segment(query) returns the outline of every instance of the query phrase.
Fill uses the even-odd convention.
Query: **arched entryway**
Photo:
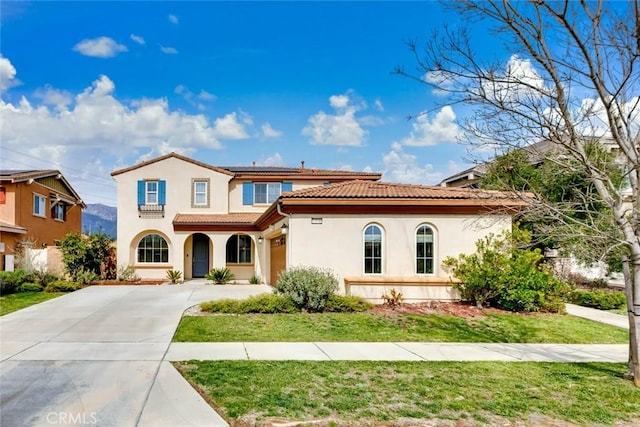
[[[201,233],[195,233],[192,238],[192,276],[195,278],[201,278],[206,276],[210,269],[210,241],[209,237]]]

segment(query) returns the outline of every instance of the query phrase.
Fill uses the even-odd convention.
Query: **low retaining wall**
[[[453,284],[458,282],[447,277],[396,277],[374,276],[361,276],[357,277],[344,277],[345,291],[345,295],[353,295],[362,297],[374,303],[383,303],[382,295],[393,289],[402,294],[405,302],[446,301],[455,301],[460,300],[458,292],[453,288]]]

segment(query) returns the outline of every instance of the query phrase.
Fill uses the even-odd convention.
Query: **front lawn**
[[[423,342],[485,342],[518,343],[627,343],[629,331],[567,315],[545,314],[528,315],[516,314],[489,314],[480,317],[466,318],[447,315],[418,315],[402,314],[387,316],[371,313],[331,313],[315,314],[299,313],[292,314],[215,315],[211,316],[184,316],[173,339],[178,342],[249,342],[253,341],[270,342],[287,341],[291,342],[336,341],[400,342],[404,341]]]
[[[251,426],[256,421],[277,417],[279,423],[298,421],[325,420],[324,425],[440,425],[439,421],[448,425],[515,425],[563,425],[557,419],[583,425],[609,425],[619,421],[638,426],[640,422],[640,394],[632,382],[621,379],[626,370],[626,364],[587,363],[577,364],[566,363],[442,362],[344,362],[191,361],[174,364],[187,378],[198,387],[213,406],[232,424],[245,422]]]
[[[19,310],[38,303],[64,295],[64,293],[34,292],[23,292],[0,296],[0,316]]]

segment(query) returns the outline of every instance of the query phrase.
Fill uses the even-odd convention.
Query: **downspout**
[[[282,197],[279,198],[276,204],[277,213],[287,218],[288,218],[288,235],[291,236],[291,229],[292,225],[291,220],[292,214],[288,214],[282,211],[281,205],[282,203]],[[290,250],[291,250],[289,242],[289,237],[286,237],[287,242],[286,245],[286,258],[285,269],[287,268],[290,261]]]

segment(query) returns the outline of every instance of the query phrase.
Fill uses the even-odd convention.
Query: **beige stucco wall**
[[[185,241],[192,233],[174,233],[172,222],[177,213],[228,213],[228,183],[231,177],[172,157],[143,167],[115,176],[118,190],[117,199],[118,222],[117,231],[117,253],[118,265],[133,265],[141,278],[164,278],[167,269],[178,269],[184,273]],[[164,217],[147,217],[139,218],[137,202],[137,181],[147,179],[166,180],[166,201]],[[142,265],[136,262],[136,249],[140,239],[151,232],[164,236],[169,246],[169,263],[160,264]],[[195,208],[191,206],[192,178],[204,178],[210,180],[210,208]]]
[[[475,252],[475,242],[490,233],[498,233],[512,226],[509,216],[438,215],[297,215],[289,218],[289,231],[287,251],[288,266],[316,266],[331,268],[340,280],[341,290],[345,292],[344,277],[384,276],[393,279],[401,278],[440,277],[444,283],[448,282],[449,277],[440,264],[445,257]],[[363,231],[370,224],[377,224],[383,229],[383,273],[379,275],[365,275],[363,261]],[[419,275],[415,273],[415,234],[419,225],[429,225],[434,231],[435,270],[433,275]],[[405,292],[413,299],[419,299],[422,294],[425,298],[450,299],[455,297],[447,287],[425,286],[405,286]],[[386,288],[379,286],[353,286],[352,292],[370,298],[378,298]],[[311,224],[311,217],[322,218],[322,224]],[[379,289],[378,296],[375,289]]]

